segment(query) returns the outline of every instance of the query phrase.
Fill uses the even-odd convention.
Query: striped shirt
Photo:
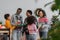
[[[42,27],[41,31],[48,32],[49,25],[48,24],[48,19],[45,17],[41,18],[38,18],[38,24],[39,28]]]

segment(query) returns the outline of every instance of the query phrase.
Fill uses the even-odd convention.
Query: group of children
[[[37,40],[37,33],[39,33],[39,35],[42,40],[46,40],[48,36],[48,29],[49,31],[48,23],[48,19],[47,19],[45,11],[42,9],[39,10],[38,13],[39,18],[37,19],[35,19],[37,18],[32,15],[32,11],[31,10],[27,10],[26,15],[27,16],[24,21],[24,24],[22,20],[23,20],[21,15],[19,14],[23,11],[22,10],[21,8],[18,8],[16,14],[15,14],[11,17],[10,18],[10,14],[5,14],[4,17],[6,19],[5,24],[6,28],[10,29],[11,31],[11,38],[14,40],[22,40],[21,37],[25,32],[26,38],[26,40]],[[20,25],[27,24],[24,26],[17,26],[18,24],[22,24]]]

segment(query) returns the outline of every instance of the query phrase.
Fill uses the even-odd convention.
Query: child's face
[[[43,12],[41,10],[39,13],[40,18],[41,17],[43,17]]]
[[[9,20],[12,18],[9,16],[8,19]]]

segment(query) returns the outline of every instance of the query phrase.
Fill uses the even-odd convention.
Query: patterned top
[[[48,19],[44,17],[45,18],[39,18],[38,21],[39,23],[42,22],[44,23],[45,21],[47,24],[48,20]]]

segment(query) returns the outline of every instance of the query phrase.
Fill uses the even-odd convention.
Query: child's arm
[[[9,21],[6,21],[6,28],[13,30],[15,27],[13,27]]]
[[[38,30],[36,26],[37,25],[34,25],[34,29],[37,33]]]

